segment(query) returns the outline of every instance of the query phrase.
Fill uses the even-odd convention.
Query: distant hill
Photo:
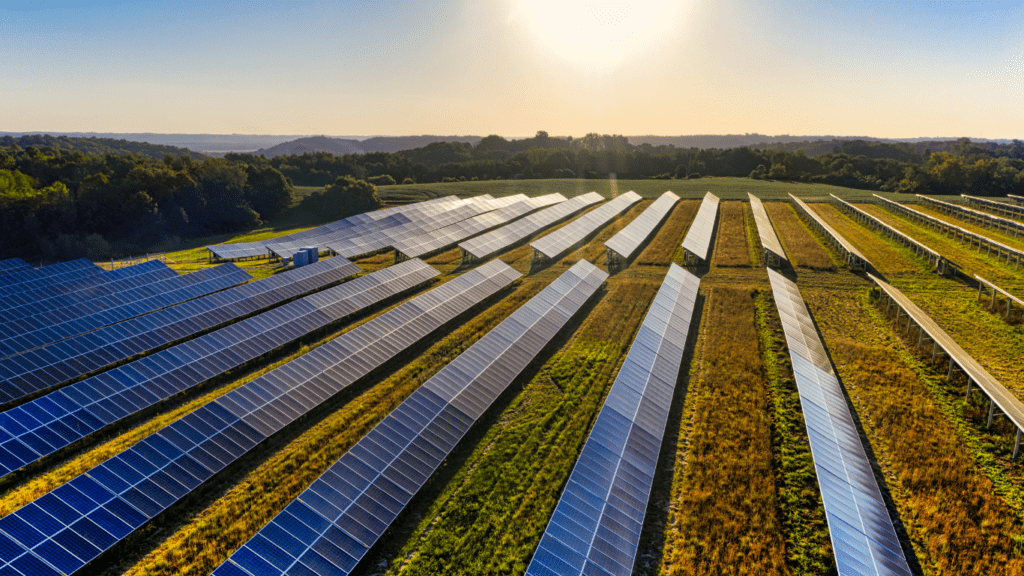
[[[286,142],[267,148],[261,148],[253,153],[270,157],[317,152],[329,152],[335,155],[378,152],[396,152],[423,147],[436,142],[461,142],[476,145],[482,138],[478,136],[440,136],[424,135],[422,136],[404,136],[398,137],[386,136],[374,137],[364,140],[347,139],[322,136],[306,137]]]
[[[788,135],[774,136],[753,133],[730,135],[636,136],[628,136],[629,143],[635,145],[649,144],[653,146],[672,145],[681,148],[733,148],[745,146],[764,148],[794,149],[786,144],[813,144],[825,142],[829,144],[828,150],[817,153],[831,152],[831,148],[841,142],[858,141],[896,143],[902,142],[907,143],[954,142],[959,139],[955,137],[945,138],[924,137],[914,138],[881,138],[857,136],[813,135],[794,136]],[[1007,144],[1011,140],[992,140],[981,138],[970,138],[977,143],[985,142]]]
[[[129,153],[144,157],[163,159],[165,155],[180,156],[186,155],[198,160],[208,158],[204,155],[185,148],[119,139],[91,137],[87,138],[36,134],[32,135],[13,136],[7,135],[0,137],[0,146],[41,147],[50,147],[69,150],[75,150],[88,154],[125,154]]]

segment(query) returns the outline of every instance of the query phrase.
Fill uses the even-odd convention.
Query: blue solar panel
[[[583,574],[628,576],[632,571],[659,452],[697,298],[699,278],[673,264],[641,326],[583,449],[527,571],[531,575],[578,575]]]
[[[0,473],[6,474],[68,445],[127,416],[199,384],[356,312],[435,277],[438,272],[419,260],[412,260],[356,279],[331,289],[311,295],[74,384],[0,414],[0,427],[9,430],[14,426],[11,440],[0,441]]]
[[[31,269],[0,275],[0,296],[7,296],[11,294],[62,282],[70,279],[81,278],[87,275],[100,274],[103,270],[85,258],[52,265],[36,269]]]
[[[128,450],[0,520],[0,557],[0,568],[27,554],[68,574],[75,571],[237,459],[260,442],[465,311],[518,278],[519,273],[499,261],[472,271],[413,299],[229,393],[145,439]],[[253,545],[265,556],[271,555],[274,545],[262,539]],[[279,538],[272,542],[288,545]]]
[[[6,357],[68,338],[205,295],[251,280],[250,275],[232,264],[225,264],[216,267],[166,279],[100,299],[87,301],[68,307],[52,309],[42,314],[16,320],[0,326],[0,357]]]
[[[773,270],[768,269],[774,297],[782,322],[797,385],[838,571],[841,576],[870,574],[908,576],[911,572],[872,470],[844,394],[806,306],[795,283]]]
[[[3,275],[24,270],[28,270],[32,267],[20,258],[8,258],[10,259],[0,260],[0,275]]]
[[[359,267],[342,258],[332,258],[223,291],[11,357],[0,360],[0,404],[64,383],[112,364],[165,346],[338,281],[359,272]]]
[[[471,426],[607,278],[607,274],[585,261],[579,262],[420,387],[341,458],[271,522],[214,572],[218,575],[349,574]]]

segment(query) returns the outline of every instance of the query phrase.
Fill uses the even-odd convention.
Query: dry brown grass
[[[835,269],[835,265],[827,252],[801,222],[790,203],[772,202],[766,202],[764,205],[788,258],[793,266],[805,267],[815,269],[831,270]]]
[[[750,266],[750,259],[743,213],[745,202],[721,202],[716,243],[713,256],[713,264],[722,267]]]
[[[691,384],[693,413],[690,434],[681,434],[679,461],[686,464],[677,468],[662,568],[662,574],[789,574],[773,462],[772,433],[769,416],[767,380],[758,341],[753,294],[750,290],[724,286],[714,286],[708,290],[702,326],[707,332],[700,352],[702,367],[698,381]]]

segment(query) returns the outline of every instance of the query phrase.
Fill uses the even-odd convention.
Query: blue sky
[[[865,135],[886,137],[961,136],[996,138],[1024,137],[1024,6],[1019,2],[704,0],[461,0],[330,2],[107,2],[0,2],[0,130],[297,134],[500,134],[519,137],[539,130],[579,136],[585,133],[660,134],[740,133]]]

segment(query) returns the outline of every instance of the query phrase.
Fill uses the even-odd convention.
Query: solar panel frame
[[[0,530],[13,540],[11,547],[0,548],[0,568],[27,553],[71,574],[249,451],[254,446],[401,352],[400,348],[388,346],[388,336],[396,331],[409,331],[410,343],[420,340],[519,278],[520,274],[502,262],[493,262],[464,274],[348,332],[314,350],[230,392],[145,439],[123,453],[81,475],[39,499],[78,497],[72,490],[81,488],[89,491],[91,501],[77,505],[47,531],[42,545],[30,536],[12,534],[1,525]],[[80,526],[81,518],[99,519],[105,516],[118,516],[124,524],[116,534],[74,554],[72,562],[62,554],[60,536],[67,524],[73,533],[85,537],[96,534],[92,527]],[[34,512],[35,502],[13,512],[10,516],[18,521]],[[368,350],[380,352],[375,359],[354,367],[350,360],[367,357]],[[270,545],[257,538],[253,546],[265,555]],[[343,373],[332,372],[337,366],[351,369]],[[322,508],[331,505],[321,498],[316,504]],[[426,323],[414,326],[410,320],[417,319]]]
[[[707,261],[710,252],[711,242],[718,215],[720,199],[708,191],[703,198],[701,205],[682,243],[687,264],[693,257],[698,263]]]
[[[0,360],[0,404],[62,384],[120,361],[176,343],[186,338],[339,281],[360,271],[359,267],[341,257],[323,260],[308,266],[295,269],[193,300],[14,356]]]
[[[634,204],[643,199],[632,190],[617,197],[597,208],[583,215],[564,226],[534,241],[530,245],[534,250],[534,259],[539,255],[544,258],[553,259],[564,253],[606,224],[613,218],[627,210]]]
[[[796,284],[772,269],[767,270],[786,338],[805,421],[817,478],[828,525],[839,576],[869,574],[911,576],[911,571],[872,469],[839,381],[833,370],[826,351]]]
[[[603,201],[604,197],[594,191],[573,198],[517,220],[497,229],[460,243],[459,247],[463,250],[463,256],[465,260],[483,259],[500,252],[520,242],[538,232],[588,207]]]
[[[673,263],[635,338],[598,415],[526,572],[531,575],[631,574],[673,394],[697,302],[700,279]],[[679,333],[670,337],[666,334],[670,328]]]
[[[612,253],[627,262],[635,256],[640,248],[656,231],[672,211],[679,200],[679,196],[667,190],[640,215],[624,228],[604,243],[608,251],[609,266],[612,260]]]
[[[1010,202],[1000,202],[987,198],[983,198],[965,194],[960,194],[968,203],[968,205],[976,205],[980,207],[984,207],[1008,216],[1018,218],[1024,218],[1024,206],[1013,203],[1012,197]]]
[[[853,269],[859,268],[865,270],[871,265],[869,260],[840,234],[830,226],[805,203],[792,194],[788,194],[797,207],[799,212],[805,215],[807,219],[819,232],[823,234],[833,247],[842,253],[847,264]]]
[[[314,331],[434,278],[440,273],[420,260],[411,260],[372,273],[257,315],[55,391],[0,414],[0,422],[23,419],[25,430],[0,445],[10,453],[10,446],[30,449],[32,453],[27,459],[0,453],[0,476],[25,466],[120,420],[124,417],[184,391]],[[36,407],[48,402],[58,406],[69,405],[71,409],[63,409],[56,415],[41,415]],[[73,438],[62,438],[54,430],[68,427]],[[113,416],[103,419],[93,408],[97,406]],[[176,353],[188,359],[184,363]]]
[[[288,573],[349,574],[476,420],[595,292],[608,275],[585,261],[576,264],[415,391],[266,526],[213,573],[220,576],[235,575],[269,576]],[[303,538],[301,546],[293,546],[290,553],[279,547],[284,556],[269,557],[262,546],[268,539],[264,531],[288,531],[293,518],[301,520],[305,527],[289,533]],[[283,558],[288,563],[272,564],[274,558]]]

